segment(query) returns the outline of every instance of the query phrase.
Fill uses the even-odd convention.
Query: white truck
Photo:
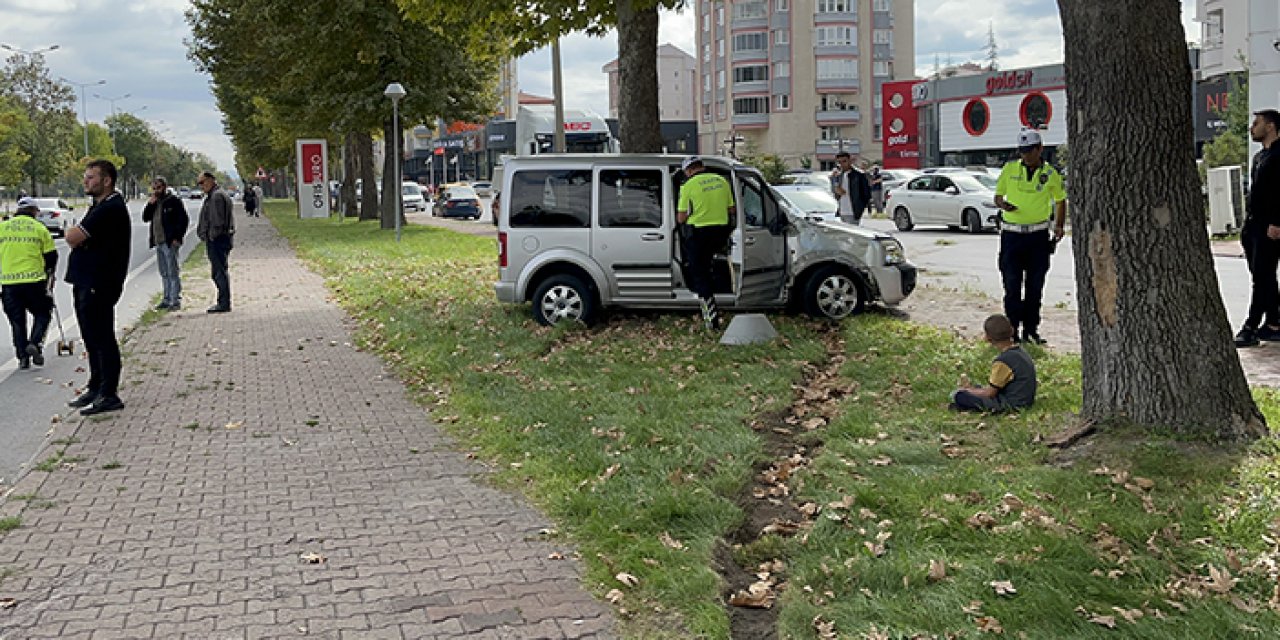
[[[589,110],[564,110],[565,153],[619,153],[619,146],[603,117]],[[516,120],[516,155],[521,156],[537,155],[552,152],[555,126],[554,105],[526,105],[519,108]]]

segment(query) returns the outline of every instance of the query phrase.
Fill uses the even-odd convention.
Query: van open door
[[[786,236],[779,206],[759,173],[737,170],[735,180],[738,223],[733,233],[733,243],[730,259],[733,265],[737,306],[750,307],[776,304],[783,296],[787,270]]]

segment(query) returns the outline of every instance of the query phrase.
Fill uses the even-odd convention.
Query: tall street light
[[[395,198],[395,221],[396,241],[400,243],[401,237],[402,197],[401,176],[401,168],[402,160],[400,148],[401,137],[398,107],[398,102],[408,94],[399,82],[392,82],[385,88],[384,95],[391,99],[393,107],[393,116],[394,146],[395,165],[393,175],[395,182],[394,188]]]
[[[4,43],[0,43],[0,48],[15,53],[30,56],[34,56],[60,49],[59,45],[55,44],[33,50],[28,50],[12,46]]]
[[[85,89],[89,86],[97,86],[107,84],[105,79],[94,82],[84,83],[80,83],[74,82],[63,77],[62,81],[80,88],[81,94],[83,128],[84,134],[84,157],[89,158],[89,153],[87,112],[85,98]]]
[[[101,95],[102,94],[95,93],[95,98],[110,102],[111,108],[111,113],[113,117],[117,114],[116,103],[125,99],[131,97],[131,93],[126,93],[120,96],[114,98]]]

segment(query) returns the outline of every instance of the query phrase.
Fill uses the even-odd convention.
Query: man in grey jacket
[[[206,195],[199,217],[197,228],[198,238],[205,243],[211,267],[212,277],[218,291],[217,304],[207,309],[207,313],[223,313],[231,311],[231,295],[228,268],[228,261],[235,229],[231,199],[218,185],[214,176],[208,171],[202,173],[197,182]]]

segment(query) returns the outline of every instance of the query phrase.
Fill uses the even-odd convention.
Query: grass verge
[[[762,562],[784,575],[777,631],[781,637],[899,637],[1003,631],[1015,637],[1267,637],[1280,629],[1270,607],[1277,606],[1276,463],[1269,442],[1234,451],[1159,435],[1111,432],[1062,453],[1050,452],[1037,439],[1068,424],[1079,394],[1079,360],[1035,350],[1043,389],[1035,411],[999,418],[950,414],[944,399],[961,371],[978,379],[994,354],[985,346],[883,315],[869,314],[842,324],[846,352],[839,382],[855,388],[824,427],[795,436],[812,454],[793,461],[785,490],[762,497],[787,500],[808,517],[791,536],[766,535],[734,551],[740,563]],[[549,329],[533,325],[526,307],[498,305],[489,286],[495,276],[494,240],[410,225],[399,244],[373,224],[297,220],[288,203],[267,203],[266,213],[358,321],[358,343],[384,356],[444,427],[501,468],[496,480],[526,493],[579,546],[591,589],[615,602],[625,637],[730,637],[730,628],[715,562],[717,543],[745,520],[738,500],[767,454],[752,426],[762,416],[785,414],[803,393],[805,365],[826,358],[820,325],[798,318],[774,317],[781,340],[765,347],[721,348],[685,314],[616,315],[597,330]],[[1280,419],[1275,396],[1258,393],[1270,420]],[[624,573],[637,578],[631,587],[617,580]]]

